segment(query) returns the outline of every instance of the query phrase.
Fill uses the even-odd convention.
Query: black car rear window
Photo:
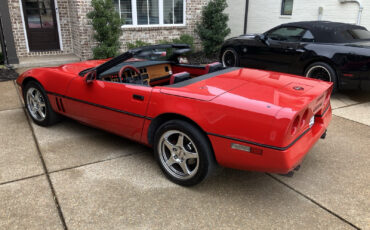
[[[348,30],[342,31],[342,33],[346,40],[348,39],[349,41],[352,40],[365,40],[370,39],[370,32],[366,30],[356,29],[352,29],[354,30]]]

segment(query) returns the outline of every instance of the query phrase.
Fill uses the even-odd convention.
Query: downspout
[[[361,23],[361,18],[364,7],[363,6],[361,3],[361,2],[358,1],[359,6],[359,10],[358,15],[357,25],[360,25]]]
[[[248,19],[249,5],[249,0],[246,0],[245,11],[244,26],[244,34],[248,33],[247,32],[247,23]]]
[[[8,65],[7,56],[6,48],[5,43],[5,39],[4,39],[2,26],[1,13],[0,14],[0,42],[1,50],[3,54],[4,64],[6,66]]]
[[[359,8],[357,20],[357,25],[360,25],[361,23],[361,19],[362,13],[364,8],[360,0],[340,0],[338,1],[342,4],[347,3],[357,3],[359,6]]]

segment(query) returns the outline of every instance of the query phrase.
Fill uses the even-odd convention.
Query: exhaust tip
[[[279,174],[280,176],[289,177],[293,177],[294,174],[294,170],[291,171],[285,174]]]
[[[327,134],[327,130],[325,130],[325,131],[320,138],[323,139],[325,139]]]

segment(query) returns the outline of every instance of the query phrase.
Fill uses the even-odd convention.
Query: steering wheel
[[[137,73],[139,78],[142,84],[142,77],[139,70],[135,67],[131,65],[126,65],[121,68],[118,74],[119,81],[122,83],[122,82],[129,83],[136,83],[136,82],[132,75],[130,77],[126,77],[124,76],[124,72],[125,72],[129,69]],[[125,77],[125,81],[124,79]]]

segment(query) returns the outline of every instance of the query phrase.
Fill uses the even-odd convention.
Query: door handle
[[[140,95],[133,94],[133,99],[141,101],[144,101],[144,96]]]

